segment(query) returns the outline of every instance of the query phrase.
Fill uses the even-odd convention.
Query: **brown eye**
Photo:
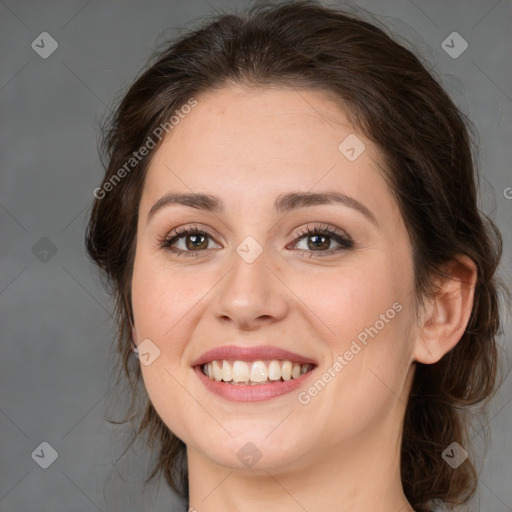
[[[195,255],[192,253],[198,253],[210,249],[209,242],[213,241],[213,237],[206,231],[198,229],[194,227],[190,228],[188,227],[175,230],[175,234],[165,239],[161,244],[161,248],[178,255]]]
[[[328,236],[322,235],[318,235],[314,234],[316,235],[311,235],[307,237],[308,241],[308,248],[313,250],[316,249],[329,249],[331,238]]]
[[[294,241],[293,246],[305,252],[309,252],[311,256],[320,256],[327,255],[344,250],[349,250],[354,248],[354,243],[349,237],[327,227],[314,226],[312,230],[309,226],[300,232],[298,237]],[[305,240],[305,247],[298,247]],[[331,247],[332,243],[338,244],[338,247]]]
[[[185,244],[188,250],[193,250],[197,249],[202,250],[206,249],[208,245],[208,241],[207,239],[208,235],[200,234],[190,234],[185,236]]]

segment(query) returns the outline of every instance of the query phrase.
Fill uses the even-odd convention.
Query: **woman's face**
[[[360,457],[362,450],[398,450],[402,416],[412,375],[414,300],[412,250],[399,209],[377,166],[384,161],[376,146],[350,126],[342,109],[319,92],[287,89],[251,89],[233,85],[197,98],[198,102],[167,135],[150,164],[140,204],[132,288],[136,343],[141,344],[142,375],[151,401],[165,424],[187,445],[189,455],[230,468],[256,467],[264,470],[325,464],[329,457]],[[184,203],[170,201],[170,194],[207,194],[209,200],[189,197]],[[267,379],[266,383],[233,384],[227,381],[230,377],[238,381]],[[332,201],[311,194],[330,194]],[[214,361],[209,372],[201,363]]]

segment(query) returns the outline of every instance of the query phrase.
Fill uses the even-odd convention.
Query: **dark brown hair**
[[[468,429],[473,411],[469,406],[485,402],[495,391],[497,368],[496,336],[500,329],[498,285],[495,273],[501,254],[501,237],[494,223],[477,209],[477,177],[473,162],[471,125],[432,75],[412,52],[395,42],[385,31],[348,13],[310,1],[258,5],[243,14],[220,14],[168,45],[131,86],[107,124],[103,150],[108,161],[102,191],[139,148],[190,99],[228,84],[241,84],[248,87],[304,87],[325,92],[343,107],[352,123],[377,145],[384,157],[382,171],[400,207],[413,247],[416,292],[420,302],[431,290],[432,277],[442,274],[443,265],[461,254],[472,258],[478,270],[473,309],[467,328],[459,343],[435,365],[417,365],[405,417],[401,453],[401,474],[405,495],[416,510],[429,510],[433,503],[455,504],[467,502],[476,488],[476,472],[469,458],[455,471],[440,457],[444,449],[454,441],[467,448],[469,444]],[[185,446],[160,419],[143,389],[140,366],[130,353],[132,311],[130,290],[139,202],[147,169],[157,146],[94,202],[86,238],[87,252],[106,274],[116,300],[119,331],[117,348],[133,399],[125,419],[135,426],[133,439],[145,432],[150,446],[159,450],[156,465],[148,480],[162,472],[170,486],[184,498],[188,493]]]

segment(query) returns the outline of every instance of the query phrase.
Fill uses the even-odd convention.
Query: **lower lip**
[[[267,384],[255,385],[238,385],[228,384],[221,381],[212,380],[203,373],[201,366],[196,366],[194,369],[199,378],[210,392],[232,401],[243,402],[247,402],[268,400],[291,392],[297,389],[310,375],[314,370],[314,368],[296,379],[292,379],[288,381],[275,382]]]

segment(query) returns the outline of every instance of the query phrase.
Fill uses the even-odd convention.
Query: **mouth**
[[[226,346],[211,350],[206,353],[193,363],[193,368],[198,377],[208,390],[228,400],[246,402],[266,400],[292,392],[308,378],[317,366],[315,361],[306,357],[274,347],[242,347]]]
[[[312,370],[314,365],[310,363],[294,363],[288,360],[275,360],[260,360],[249,362],[238,360],[214,360],[210,362],[202,364],[200,367],[203,374],[211,380],[232,385],[263,385],[294,380]]]

